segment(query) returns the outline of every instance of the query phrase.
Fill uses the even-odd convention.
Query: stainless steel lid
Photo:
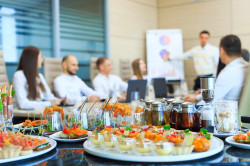
[[[164,111],[163,109],[165,105],[164,103],[160,102],[155,102],[151,104],[152,110],[153,111],[159,112]]]
[[[200,79],[201,89],[214,89],[215,87],[215,77],[201,77]]]
[[[160,102],[154,102],[150,105],[153,107],[159,107],[164,106],[164,103]]]
[[[167,102],[167,104],[170,104],[174,102],[176,100],[174,99],[168,99]]]
[[[176,100],[172,102],[173,106],[180,105],[184,102],[181,100]]]
[[[193,103],[189,102],[184,102],[181,104],[182,108],[191,108],[189,107],[193,108]]]
[[[181,104],[182,108],[182,112],[180,113],[190,113],[194,112],[194,105],[192,103],[188,102],[185,102]]]
[[[153,100],[146,100],[145,103],[147,105],[149,105],[153,103],[155,101]]]

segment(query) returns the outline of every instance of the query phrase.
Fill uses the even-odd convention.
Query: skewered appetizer
[[[32,121],[28,119],[29,120],[24,120],[26,121],[22,123],[22,127],[29,127],[34,126],[32,127],[37,127],[43,124],[46,124],[48,122],[45,120],[36,120]]]
[[[16,133],[8,131],[9,132],[0,132],[0,159],[4,159],[11,158],[19,156],[23,156],[28,155],[33,153],[33,151],[38,151],[46,149],[51,147],[51,146],[46,140],[46,139],[33,138],[26,135],[24,135],[21,133],[20,132]]]
[[[250,132],[249,130],[246,134],[240,133],[239,133],[233,137],[233,140],[238,143],[249,144],[250,144]]]
[[[102,106],[102,110],[107,109],[105,110],[109,111],[113,110],[114,112],[114,116],[115,118],[118,114],[122,116],[122,117],[127,116],[131,116],[132,114],[132,109],[128,104],[118,103],[115,103],[111,104],[105,104]]]
[[[73,128],[68,128],[68,127],[64,125],[63,127],[63,131],[59,134],[59,137],[63,139],[76,139],[83,138],[88,136],[88,131],[84,129],[81,129],[77,126],[71,127]]]
[[[44,117],[45,118],[47,114],[49,115],[54,113],[52,112],[59,112],[61,115],[62,120],[64,120],[64,113],[63,108],[56,105],[52,106],[54,107],[46,107],[43,113]]]

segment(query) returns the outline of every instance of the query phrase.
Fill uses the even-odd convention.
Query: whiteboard
[[[168,53],[170,57],[172,55],[176,56],[180,55],[181,56],[183,52],[183,48],[182,31],[179,29],[165,29],[163,30],[148,30],[146,34],[147,59],[147,63],[148,77],[151,78],[156,78],[163,77],[167,79],[165,80],[184,80],[184,69],[183,62],[178,60],[174,61],[168,61],[166,60],[166,56]]]

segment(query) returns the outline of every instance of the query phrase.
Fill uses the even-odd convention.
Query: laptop
[[[146,88],[147,84],[147,80],[129,80],[128,83],[127,96],[125,102],[126,103],[130,103],[131,101],[131,92],[138,91],[140,95],[140,99],[145,99]]]
[[[165,78],[154,78],[153,81],[153,85],[155,93],[155,97],[158,98],[167,98],[167,83]]]

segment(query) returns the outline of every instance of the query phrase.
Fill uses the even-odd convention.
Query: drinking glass
[[[216,101],[214,102],[215,118],[215,132],[223,134],[224,133],[234,134],[237,133],[238,125],[238,102],[236,101],[223,100],[221,101]]]
[[[135,110],[138,105],[140,105],[140,93],[137,91],[132,91],[131,94],[131,105],[132,111],[136,111]]]
[[[47,120],[47,124],[44,125],[46,130],[47,130],[47,132],[57,131],[61,131],[62,129],[62,118],[60,113],[58,112],[54,112],[50,114],[46,114],[45,119]]]

